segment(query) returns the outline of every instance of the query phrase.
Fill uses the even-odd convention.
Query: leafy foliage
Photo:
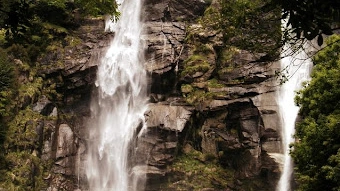
[[[77,26],[77,20],[80,16],[84,17],[89,15],[94,16],[108,14],[119,16],[117,9],[117,4],[115,0],[77,0],[73,1],[65,0],[4,0],[0,2],[0,10],[1,14],[0,19],[0,29],[6,29],[6,38],[9,44],[18,43],[28,43],[26,44],[34,43],[34,37],[41,37],[40,41],[37,44],[44,42],[46,38],[44,23],[48,23],[63,27],[70,28]],[[49,32],[53,35],[53,31],[49,31]]]
[[[119,12],[117,10],[118,5],[115,0],[75,0],[75,4],[77,8],[78,7],[82,10],[83,14],[87,15],[91,15],[95,16],[98,15],[107,14],[117,16],[119,15]]]
[[[24,34],[26,33],[28,28],[31,24],[29,20],[33,17],[32,13],[30,9],[29,2],[16,0],[11,1],[9,0],[5,0],[1,2],[0,7],[0,12],[2,12],[0,19],[0,27],[6,29],[6,37],[13,39],[20,39],[20,40],[24,38]]]
[[[266,6],[277,6],[281,7],[283,11],[282,18],[284,19],[288,19],[287,26],[291,26],[291,29],[298,39],[303,38],[310,40],[314,39],[316,36],[319,45],[323,45],[323,34],[327,35],[331,35],[336,29],[335,24],[340,22],[340,1],[330,0],[322,0],[324,1],[316,0],[292,0],[288,1],[282,0],[273,0]]]
[[[14,70],[13,66],[9,61],[7,54],[3,49],[0,49],[0,87],[0,91],[3,91],[8,89],[12,87],[15,81]]]
[[[221,22],[220,26],[223,31],[224,39],[226,44],[235,46],[241,49],[256,53],[262,53],[272,58],[276,56],[278,52],[277,50],[281,45],[281,34],[279,18],[279,9],[268,10],[262,8],[268,2],[265,0],[221,0]]]
[[[1,149],[1,145],[4,140],[6,132],[7,127],[5,122],[7,117],[11,114],[11,112],[13,105],[13,98],[15,93],[16,87],[16,78],[15,71],[13,65],[9,61],[8,57],[6,53],[3,49],[0,48],[0,147]]]
[[[318,52],[315,56],[313,60],[315,66],[313,71],[311,75],[313,79],[308,86],[301,91],[296,99],[298,104],[301,108],[301,114],[304,116],[310,116],[318,120],[320,114],[328,115],[339,109],[340,91],[340,57],[339,53],[340,49],[340,36],[336,35],[329,38],[328,45],[322,50]]]
[[[338,54],[340,49],[340,36],[332,36],[327,43],[328,45],[314,57],[315,67],[312,74],[312,79],[309,85],[299,92],[296,99],[297,103],[301,108],[301,114],[304,118],[302,122],[297,125],[295,138],[299,141],[293,144],[292,156],[295,161],[299,184],[299,189],[305,191],[331,190],[335,191],[340,190],[339,176],[340,158],[340,100],[340,55]]]

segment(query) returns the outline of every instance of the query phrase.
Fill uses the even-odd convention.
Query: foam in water
[[[299,107],[295,105],[294,98],[296,94],[296,91],[300,90],[302,83],[308,80],[309,76],[312,66],[312,62],[308,57],[305,51],[310,48],[305,46],[305,47],[293,53],[293,51],[289,45],[285,45],[283,52],[284,59],[281,60],[281,69],[285,70],[288,80],[282,85],[279,91],[278,101],[279,105],[282,123],[282,138],[284,151],[283,166],[282,173],[277,187],[277,191],[291,191],[291,182],[293,171],[293,162],[289,154],[289,147],[290,143],[294,142],[293,133],[294,135],[296,117],[298,116]]]
[[[92,111],[92,118],[89,127],[88,156],[86,166],[86,175],[88,179],[89,187],[90,191],[133,191],[137,190],[131,171],[129,146],[136,133],[136,128],[144,123],[144,114],[147,108],[146,85],[146,73],[142,64],[140,52],[141,46],[140,38],[142,27],[140,20],[140,16],[142,1],[138,0],[119,0],[121,16],[117,23],[111,24],[106,29],[114,31],[115,35],[106,53],[98,67],[96,85],[98,88],[98,96],[96,100],[93,100]],[[138,188],[139,191],[143,189]]]

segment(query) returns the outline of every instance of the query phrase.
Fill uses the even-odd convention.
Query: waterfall
[[[142,29],[142,24],[140,20],[142,0],[118,0],[121,15],[118,21],[112,24],[108,27],[115,35],[109,46],[98,67],[96,85],[98,88],[98,96],[94,99],[91,107],[92,117],[89,123],[89,130],[88,153],[86,161],[86,174],[88,181],[89,190],[94,191],[137,191],[136,181],[133,177],[131,162],[131,154],[134,148],[130,146],[136,135],[136,129],[145,125],[144,122],[144,114],[147,108],[146,84],[146,71],[144,70],[141,53],[142,45],[140,38]],[[138,188],[139,191],[143,188]]]
[[[285,77],[288,80],[280,87],[278,97],[279,108],[281,116],[282,126],[282,136],[284,160],[281,176],[277,187],[277,191],[288,191],[292,190],[291,185],[293,170],[293,162],[290,156],[289,151],[289,146],[294,140],[293,136],[295,128],[295,122],[299,111],[299,107],[295,105],[294,99],[296,92],[302,88],[302,83],[309,80],[309,75],[312,68],[312,61],[308,57],[306,51],[310,51],[310,47],[306,45],[296,50],[286,44],[282,52],[281,68]]]

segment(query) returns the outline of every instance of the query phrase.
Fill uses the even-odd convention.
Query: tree
[[[118,6],[115,0],[40,0],[2,0],[0,3],[0,29],[6,29],[6,38],[9,44],[16,43],[24,43],[31,44],[31,36],[41,36],[41,33],[44,27],[42,25],[44,22],[54,24],[52,25],[61,26],[66,28],[70,28],[77,23],[74,23],[74,13],[79,12],[83,17],[90,16],[104,15],[107,14],[118,16],[117,6]]]
[[[340,23],[340,1],[334,0],[283,0],[273,0],[265,6],[270,7],[275,7],[279,6],[282,10],[282,19],[288,19],[287,26],[290,26],[291,32],[295,34],[297,39],[306,38],[307,40],[311,40],[317,37],[319,46],[323,44],[323,35],[329,35],[333,34],[335,30],[340,29],[335,25]]]
[[[74,2],[76,6],[80,8],[84,15],[101,15],[106,14],[118,16],[119,14],[118,10],[117,9],[118,5],[116,2],[116,0],[75,0]]]
[[[296,102],[300,107],[300,115],[304,118],[297,126],[295,135],[297,142],[293,144],[293,148],[291,154],[295,163],[299,186],[299,190],[306,191],[314,191],[329,190],[336,191],[340,190],[339,171],[340,173],[340,81],[340,35],[333,35],[327,41],[326,47],[317,53],[314,58],[314,62],[315,66],[312,75],[312,79],[308,86],[301,90],[296,98]]]
[[[0,29],[5,29],[7,38],[16,39],[20,39],[24,38],[24,35],[27,31],[30,25],[30,21],[29,21],[32,17],[33,16],[31,10],[30,11],[29,1],[21,0],[20,1],[16,0],[12,1],[4,0],[0,5],[0,11],[2,16],[0,18]]]
[[[0,49],[0,149],[2,149],[2,144],[5,138],[6,131],[7,127],[6,121],[8,117],[8,116],[12,114],[13,100],[17,86],[16,78],[15,69],[13,65],[14,64],[9,61],[6,51],[1,48]],[[0,156],[0,161],[1,159],[1,154]],[[0,166],[1,168],[1,163]]]

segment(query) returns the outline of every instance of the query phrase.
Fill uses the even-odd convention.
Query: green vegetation
[[[5,157],[7,157],[5,154],[3,145],[7,137],[8,123],[13,117],[13,112],[15,108],[15,97],[17,90],[16,73],[15,68],[13,64],[8,57],[7,53],[4,49],[0,48],[0,151],[1,149],[0,156],[0,175],[1,173],[0,180],[2,183],[4,176],[2,175],[7,172],[2,169],[7,166]]]
[[[0,115],[1,117],[8,116],[9,114],[9,108],[7,107],[11,101],[12,96],[13,98],[13,93],[15,92],[16,84],[16,80],[15,69],[13,65],[14,64],[10,62],[8,57],[6,53],[3,49],[0,48],[0,69],[1,67],[0,74]]]
[[[231,79],[222,83],[221,78],[229,79],[226,77],[237,68],[241,67],[242,63],[235,63],[235,55],[239,54],[241,50],[245,50],[251,54],[255,55],[259,61],[272,61],[278,59],[279,48],[282,46],[281,39],[280,9],[266,10],[261,8],[268,2],[264,0],[220,0],[212,3],[206,10],[204,14],[199,20],[200,26],[195,26],[188,29],[186,40],[192,50],[189,58],[184,63],[181,73],[182,79],[189,78],[194,82],[186,81],[186,84],[182,84],[181,89],[184,96],[189,104],[197,106],[204,102],[208,102],[213,99],[223,99],[227,97],[226,92],[222,88],[226,86],[225,84],[232,85],[243,83],[243,79]],[[197,86],[195,83],[200,83],[208,81],[202,88],[202,84]],[[259,55],[265,55],[260,57]]]
[[[213,78],[214,79],[211,79],[207,81],[207,87],[210,88],[221,88],[225,87],[225,85],[220,83],[217,79]]]
[[[299,92],[296,101],[301,108],[300,113],[304,118],[297,126],[295,136],[298,141],[293,145],[292,156],[295,162],[299,186],[299,190],[304,191],[319,191],[323,190],[336,191],[340,190],[339,180],[340,176],[340,100],[340,48],[340,35],[335,35],[328,39],[327,45],[324,49],[317,53],[314,59],[315,66],[312,75],[312,79],[308,86]]]
[[[189,75],[193,75],[197,72],[201,72],[204,73],[208,71],[211,67],[206,57],[202,55],[194,55],[190,57],[185,61],[185,69],[182,71],[181,76]]]
[[[284,41],[288,42],[291,41],[291,37],[296,40],[305,39],[311,40],[317,37],[318,44],[321,45],[323,44],[323,34],[330,35],[339,28],[338,25],[340,22],[340,2],[332,0],[314,1],[310,1],[292,0],[288,1],[276,0],[272,0],[265,6],[269,9],[279,7],[283,10],[282,18],[288,19],[287,25],[292,27],[286,33],[293,33],[296,35],[292,37],[290,35],[286,35]]]
[[[220,83],[217,79],[213,78],[204,83],[203,82],[204,87],[200,87],[199,88],[197,84],[183,84],[181,87],[181,91],[186,99],[186,102],[194,106],[198,106],[203,103],[211,101],[211,100],[220,98],[225,96],[226,92],[220,91],[215,92],[209,90],[213,89],[217,89],[225,87],[225,85]]]
[[[228,46],[220,50],[219,55],[220,55],[217,61],[218,66],[219,70],[217,71],[219,76],[222,76],[230,72],[231,72],[237,68],[237,63],[233,62],[233,59],[234,55],[239,54],[237,53],[241,50],[233,46]]]
[[[8,122],[8,129],[6,135],[7,135],[2,149],[7,155],[1,156],[0,171],[2,175],[0,179],[0,188],[5,188],[11,190],[26,191],[40,190],[44,185],[42,176],[45,176],[50,166],[49,161],[42,161],[39,157],[39,148],[41,146],[37,132],[37,126],[44,121],[44,117],[28,108],[20,111],[14,119]]]
[[[263,7],[268,2],[265,0],[220,0],[217,5],[213,5],[207,9],[204,16],[202,17],[200,22],[204,28],[209,28],[220,31],[223,36],[223,41],[225,46],[233,45],[240,49],[247,50],[254,53],[262,53],[266,54],[272,59],[278,55],[278,49],[281,45],[281,33],[279,17],[280,13],[280,9],[263,9]]]
[[[204,102],[211,100],[212,100],[213,96],[213,94],[204,90],[196,89],[195,89],[187,95],[186,98],[187,103],[192,104],[190,105],[198,106]]]
[[[178,179],[181,180],[175,183],[171,182],[168,186],[177,190],[192,190],[197,191],[203,188],[226,189],[228,185],[233,181],[233,170],[224,168],[218,164],[218,159],[214,156],[206,154],[202,154],[200,151],[192,150],[191,152],[178,156],[173,163],[170,168],[171,172],[175,175],[174,179]]]
[[[73,1],[65,0],[56,0],[52,1],[48,0],[3,0],[0,4],[0,10],[1,14],[0,19],[0,27],[1,31],[5,31],[5,38],[7,46],[16,43],[23,44],[26,46],[36,45],[42,50],[52,41],[58,38],[63,38],[67,34],[68,30],[77,27],[81,18],[89,15],[94,16],[108,14],[118,17],[119,13],[117,11],[117,5],[115,0],[77,0]]]
[[[192,54],[188,59],[184,61],[184,68],[180,75],[183,77],[187,75],[193,76],[191,75],[193,75],[197,72],[205,73],[213,68],[213,64],[210,62],[215,59],[214,56],[214,51],[213,47],[210,46],[212,45],[204,44],[200,43],[193,39],[190,39],[197,42],[196,44],[193,44],[193,49]]]

